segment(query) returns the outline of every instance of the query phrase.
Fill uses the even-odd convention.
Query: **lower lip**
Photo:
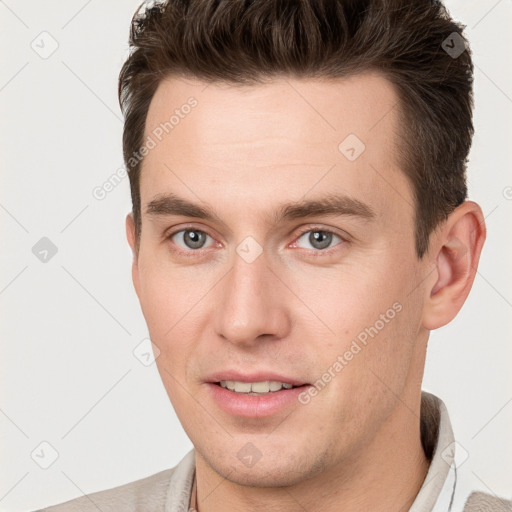
[[[232,415],[250,418],[268,417],[277,413],[293,404],[299,405],[298,395],[306,389],[308,385],[301,386],[289,389],[284,389],[259,396],[233,392],[214,383],[207,383],[207,386],[215,402],[226,412]]]

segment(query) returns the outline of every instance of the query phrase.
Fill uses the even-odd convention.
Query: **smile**
[[[292,384],[275,381],[248,382],[232,381],[224,380],[219,382],[219,385],[224,388],[237,393],[248,394],[254,396],[258,396],[279,391],[283,389],[290,389],[294,387]]]

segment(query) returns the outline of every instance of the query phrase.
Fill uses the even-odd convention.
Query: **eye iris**
[[[328,233],[324,231],[312,231],[309,236],[309,241],[312,246],[318,249],[323,249],[329,246],[332,240],[332,233]]]
[[[206,238],[205,234],[199,231],[191,230],[186,230],[183,235],[185,244],[190,248],[196,249],[201,248],[204,244]]]

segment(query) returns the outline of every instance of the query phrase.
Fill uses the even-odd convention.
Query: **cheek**
[[[190,280],[183,278],[183,272],[162,262],[162,258],[143,253],[139,265],[139,277],[140,301],[142,310],[150,331],[155,340],[166,338],[173,332],[190,307],[192,285]]]
[[[375,261],[371,268],[346,267],[338,272],[327,268],[328,272],[316,272],[314,276],[303,275],[296,288],[298,297],[307,297],[307,305],[316,314],[317,335],[309,339],[315,343],[316,370],[320,379],[333,381],[328,387],[340,397],[350,401],[349,395],[356,398],[360,404],[372,400],[386,391],[386,386],[400,392],[406,380],[421,320],[417,300],[411,295],[412,269],[401,265],[402,272],[396,272],[396,266],[383,260]],[[311,347],[304,346],[305,353],[311,352]]]
[[[148,328],[151,340],[160,350],[157,365],[168,393],[180,397],[180,385],[194,378],[194,361],[200,340],[204,338],[205,329],[211,324],[210,303],[213,295],[208,293],[217,279],[216,274],[202,272],[192,266],[184,267],[169,264],[162,255],[148,257],[149,250],[140,263],[140,303]]]
[[[158,263],[153,264],[149,263],[140,268],[140,304],[148,329],[150,338],[159,351],[156,363],[163,382],[174,405],[174,397],[179,391],[179,382],[183,381],[186,373],[185,363],[188,359],[190,334],[182,333],[184,326],[188,325],[186,321],[188,307],[185,299],[186,295],[186,289],[177,279],[170,279],[169,274],[160,269]]]
[[[377,322],[378,331],[383,330],[397,314],[392,305],[403,300],[403,293],[397,280],[390,277],[386,268],[379,262],[374,260],[371,264],[348,264],[335,268],[305,268],[291,275],[286,278],[299,300],[295,314],[300,313],[299,318],[315,317],[318,328],[325,334],[321,344],[338,349],[343,349],[343,343],[360,335],[364,338],[365,329],[371,328]],[[390,310],[384,319],[385,325],[379,316],[385,314]]]

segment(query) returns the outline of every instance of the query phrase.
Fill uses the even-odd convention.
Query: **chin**
[[[299,472],[295,469],[268,463],[264,465],[261,463],[260,467],[247,468],[240,464],[234,467],[228,467],[214,468],[218,473],[228,480],[236,484],[249,487],[272,488],[292,486],[298,484],[307,479],[307,475]]]
[[[244,453],[250,453],[254,450],[250,447],[244,452],[239,452],[227,457],[225,450],[223,456],[217,457],[214,451],[208,451],[205,457],[203,453],[199,454],[217,474],[231,482],[240,485],[251,487],[263,487],[268,488],[293,486],[313,477],[317,473],[325,470],[325,458],[316,456],[316,460],[308,460],[307,450],[302,450],[302,457],[289,451],[284,452],[270,448],[259,454],[260,458],[256,461],[247,460],[244,464]]]

